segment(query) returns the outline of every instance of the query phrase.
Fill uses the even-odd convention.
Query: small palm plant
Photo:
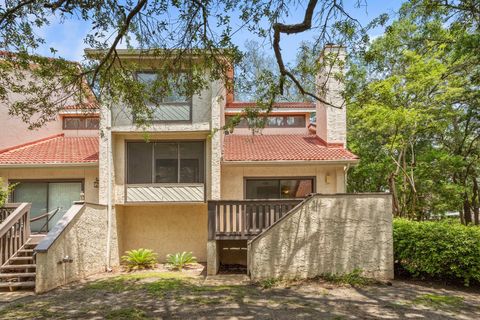
[[[141,248],[136,250],[125,251],[126,255],[122,256],[122,260],[126,265],[126,266],[129,271],[136,270],[149,269],[155,267],[157,262],[157,254],[152,251],[153,250]]]
[[[181,271],[186,265],[193,264],[197,262],[196,257],[193,256],[192,252],[181,252],[183,253],[168,254],[167,257],[167,264],[168,264]]]

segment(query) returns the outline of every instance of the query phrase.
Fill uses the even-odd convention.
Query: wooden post
[[[217,203],[213,201],[208,201],[208,240],[215,240],[216,230],[216,207]]]

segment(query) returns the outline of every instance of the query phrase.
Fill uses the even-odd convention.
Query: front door
[[[48,181],[20,181],[14,189],[13,198],[13,202],[28,202],[32,203],[30,215],[31,219],[52,211],[58,208],[60,210],[48,221],[48,230],[51,230],[72,205],[74,201],[80,200],[83,186],[81,181],[70,181],[66,182]],[[31,222],[31,232],[43,232],[47,231],[46,218]]]

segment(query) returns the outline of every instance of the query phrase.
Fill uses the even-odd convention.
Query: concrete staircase
[[[27,241],[5,264],[0,267],[0,291],[20,289],[30,289],[34,290],[35,286],[36,268],[34,253],[34,249],[44,236],[45,235],[31,235]]]

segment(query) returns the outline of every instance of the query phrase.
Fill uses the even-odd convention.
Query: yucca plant
[[[125,264],[128,270],[138,270],[154,268],[157,262],[157,254],[152,251],[153,250],[141,248],[140,249],[134,250],[126,251],[124,256],[122,256],[122,260]]]
[[[196,263],[197,262],[196,257],[193,256],[192,252],[181,252],[183,253],[168,254],[167,257],[167,264],[171,265],[172,266],[176,269],[181,270],[187,265]]]

